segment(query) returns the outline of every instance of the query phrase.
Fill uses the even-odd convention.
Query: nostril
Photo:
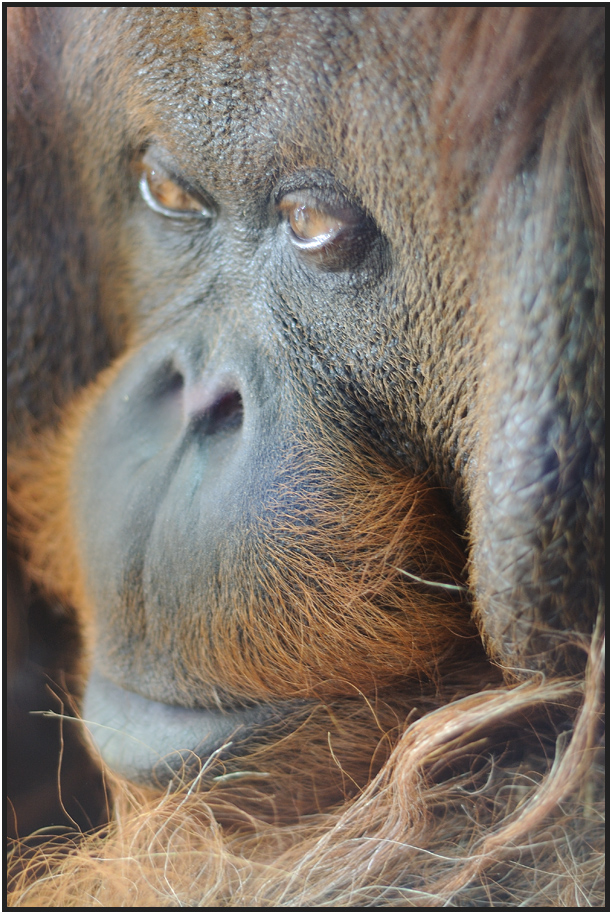
[[[170,374],[165,383],[164,394],[172,396],[181,393],[184,387],[184,377],[180,372],[175,371]]]
[[[241,427],[243,421],[244,409],[241,395],[236,389],[219,393],[211,402],[209,406],[191,413],[190,422],[190,428],[200,434],[213,435],[221,432],[234,431]]]
[[[157,405],[181,394],[185,385],[184,378],[180,371],[176,370],[171,363],[164,363],[158,368],[146,379],[143,391],[144,396],[152,403]]]

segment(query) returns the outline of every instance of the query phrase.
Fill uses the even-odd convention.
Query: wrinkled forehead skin
[[[112,104],[117,112],[110,124],[133,144],[137,136],[159,140],[187,173],[196,175],[212,195],[235,195],[252,199],[268,189],[293,160],[303,167],[331,168],[338,180],[357,195],[392,239],[402,228],[396,217],[399,203],[413,214],[429,198],[423,183],[423,160],[428,141],[426,126],[432,55],[419,36],[418,15],[409,11],[350,8],[171,8],[134,7],[92,12],[80,7],[78,20],[73,21],[64,63],[76,76],[69,81],[73,109]],[[116,45],[117,53],[92,67],[98,48]],[[107,134],[109,160],[117,153],[117,134]],[[397,200],[398,166],[405,200]],[[98,37],[113,32],[113,40],[103,45]],[[372,175],[371,161],[379,161],[380,169]],[[81,115],[77,122],[91,123]]]

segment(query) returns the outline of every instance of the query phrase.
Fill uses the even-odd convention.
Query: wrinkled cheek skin
[[[85,394],[52,446],[47,462],[62,474],[71,514],[51,509],[44,530],[56,528],[55,550],[46,534],[33,540],[33,556],[56,582],[68,582],[65,597],[81,606],[89,665],[84,717],[107,763],[136,781],[161,785],[196,768],[213,753],[227,770],[304,767],[303,727],[316,745],[334,735],[336,756],[325,754],[326,786],[323,790],[314,775],[321,762],[313,753],[307,781],[287,791],[286,802],[300,809],[347,793],[346,776],[362,786],[391,750],[407,698],[418,705],[419,682],[433,682],[461,656],[483,657],[461,581],[466,559],[445,499],[422,478],[386,466],[376,455],[365,452],[356,463],[353,443],[327,431],[305,412],[281,443],[270,433],[266,452],[259,453],[255,418],[249,424],[247,384],[241,383],[243,415],[215,426],[185,420],[185,394],[172,385],[142,385],[142,365],[149,376],[150,361],[137,352]],[[221,400],[217,394],[205,401],[210,412]],[[361,732],[359,753],[354,751],[354,733]]]
[[[86,570],[87,597],[95,624],[94,664],[128,689],[145,690],[152,698],[191,707],[289,699],[331,699],[399,684],[408,676],[434,676],[436,662],[475,634],[458,585],[454,590],[427,588],[418,579],[450,584],[460,579],[465,559],[444,501],[423,479],[391,471],[370,456],[360,467],[351,462],[350,442],[315,437],[306,423],[291,430],[287,444],[269,436],[269,449],[254,465],[252,431],[241,425],[222,435],[197,434],[187,441],[180,420],[169,419],[158,440],[148,430],[127,440],[123,431],[134,426],[132,396],[124,418],[116,414],[125,384],[121,376],[100,396],[79,433],[72,464],[72,498],[81,564]]]

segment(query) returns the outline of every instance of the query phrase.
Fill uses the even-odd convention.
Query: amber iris
[[[316,200],[306,197],[302,194],[292,193],[284,196],[279,205],[280,211],[286,219],[295,238],[299,241],[309,244],[323,244],[335,237],[344,227],[345,223],[337,216],[323,209]]]
[[[140,183],[141,193],[146,203],[154,210],[164,215],[171,216],[209,215],[207,208],[201,200],[196,196],[185,189],[173,179],[163,167],[149,158],[146,153],[140,163],[141,174]]]

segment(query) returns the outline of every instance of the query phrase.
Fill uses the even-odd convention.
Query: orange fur
[[[158,798],[111,779],[117,809],[112,827],[75,844],[67,856],[63,841],[55,852],[51,843],[33,865],[38,880],[31,884],[27,868],[17,877],[12,902],[24,906],[72,907],[87,904],[109,907],[204,906],[366,906],[373,903],[425,907],[468,903],[510,906],[586,906],[598,903],[605,888],[605,857],[596,851],[605,834],[601,777],[603,760],[598,750],[603,668],[603,651],[594,646],[584,689],[573,682],[536,683],[473,695],[437,708],[405,730],[384,768],[355,799],[289,827],[269,823],[257,815],[258,780],[237,790],[222,781],[205,791],[196,784]],[[511,728],[533,727],[536,739],[548,715],[582,700],[573,735],[545,748],[550,757],[543,767],[541,750],[517,767],[506,739]],[[282,778],[274,790],[280,798],[284,786]],[[312,773],[296,769],[294,778]]]

